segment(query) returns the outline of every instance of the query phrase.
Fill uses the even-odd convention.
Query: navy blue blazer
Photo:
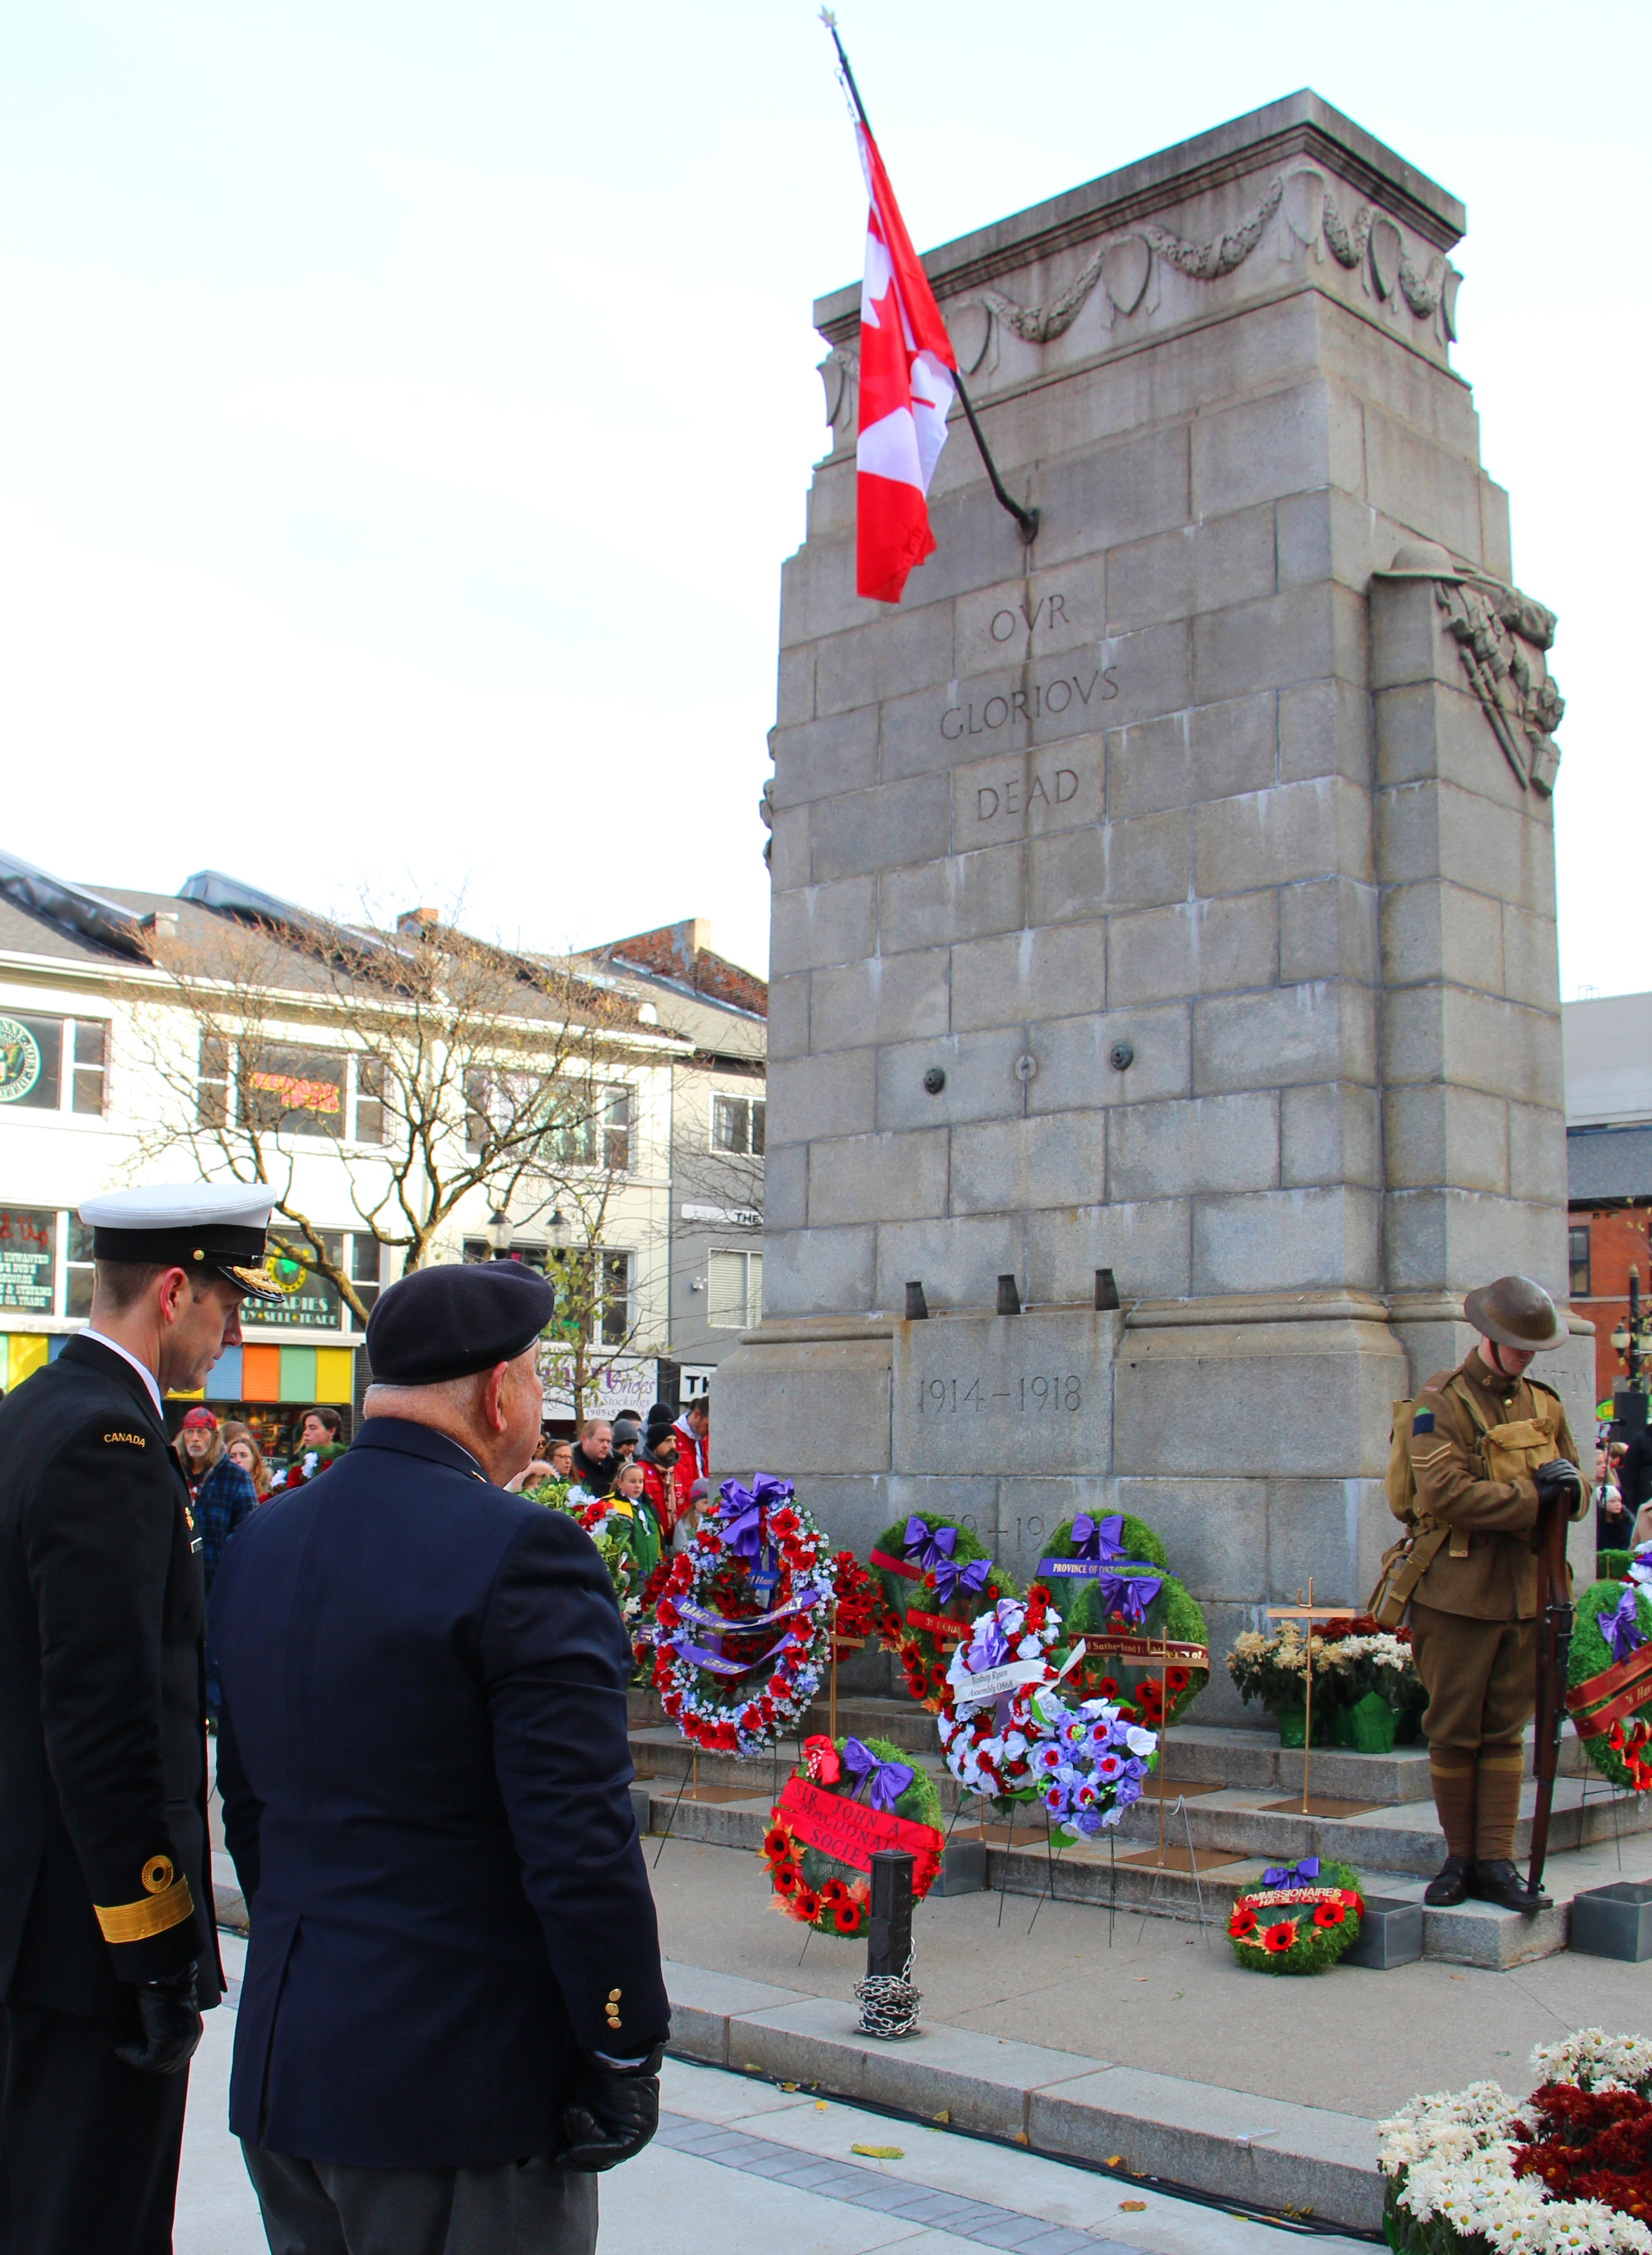
[[[492,1486],[458,1445],[415,1423],[374,1417],[325,1475],[262,1506],[227,1550],[210,1596],[210,1624],[223,1687],[218,1760],[228,1841],[250,1908],[250,1943],[239,2008],[230,2097],[231,2129],[271,2151],[325,2162],[380,2167],[488,2167],[551,2149],[579,2048],[638,2057],[668,2028],[654,1911],[630,1802],[626,1695],[632,1658],[607,1577],[592,1542],[570,1519]]]

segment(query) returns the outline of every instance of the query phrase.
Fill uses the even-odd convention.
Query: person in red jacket
[[[672,1428],[678,1437],[677,1485],[679,1493],[686,1497],[690,1486],[695,1479],[709,1480],[709,1394],[703,1394],[689,1401]]]
[[[634,1460],[643,1472],[645,1494],[653,1505],[660,1521],[664,1543],[668,1546],[682,1509],[678,1503],[676,1468],[679,1451],[678,1439],[669,1408],[655,1404],[645,1429],[642,1445]]]

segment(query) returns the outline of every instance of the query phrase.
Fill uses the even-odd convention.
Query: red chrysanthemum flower
[[[1271,1954],[1283,1954],[1289,1951],[1295,1943],[1297,1932],[1296,1922],[1285,1920],[1266,1929],[1263,1937],[1264,1946]]]
[[[1315,1927],[1323,1929],[1334,1928],[1343,1923],[1346,1914],[1340,1902],[1327,1901],[1320,1903],[1313,1911],[1312,1921]]]

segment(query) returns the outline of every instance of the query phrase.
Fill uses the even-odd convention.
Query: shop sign
[[[0,1208],[0,1309],[50,1316],[53,1311],[53,1299],[56,1214],[49,1210]]]

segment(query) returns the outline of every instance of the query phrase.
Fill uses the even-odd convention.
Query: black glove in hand
[[[186,2067],[202,2036],[202,2015],[198,2006],[195,1963],[192,1961],[181,1972],[136,1985],[136,1996],[144,2041],[116,2046],[116,2056],[133,2068],[153,2074],[172,2075]]]
[[[634,2069],[616,2068],[589,2051],[580,2054],[572,2099],[561,2116],[564,2145],[554,2158],[561,2167],[587,2173],[601,2173],[637,2155],[655,2134],[659,2116],[659,2069],[663,2055],[663,2045],[657,2044]]]
[[[1556,1499],[1564,1501],[1569,1510],[1575,1507],[1582,1493],[1581,1477],[1577,1468],[1565,1459],[1558,1458],[1536,1468],[1533,1475],[1540,1505],[1544,1505]]]

